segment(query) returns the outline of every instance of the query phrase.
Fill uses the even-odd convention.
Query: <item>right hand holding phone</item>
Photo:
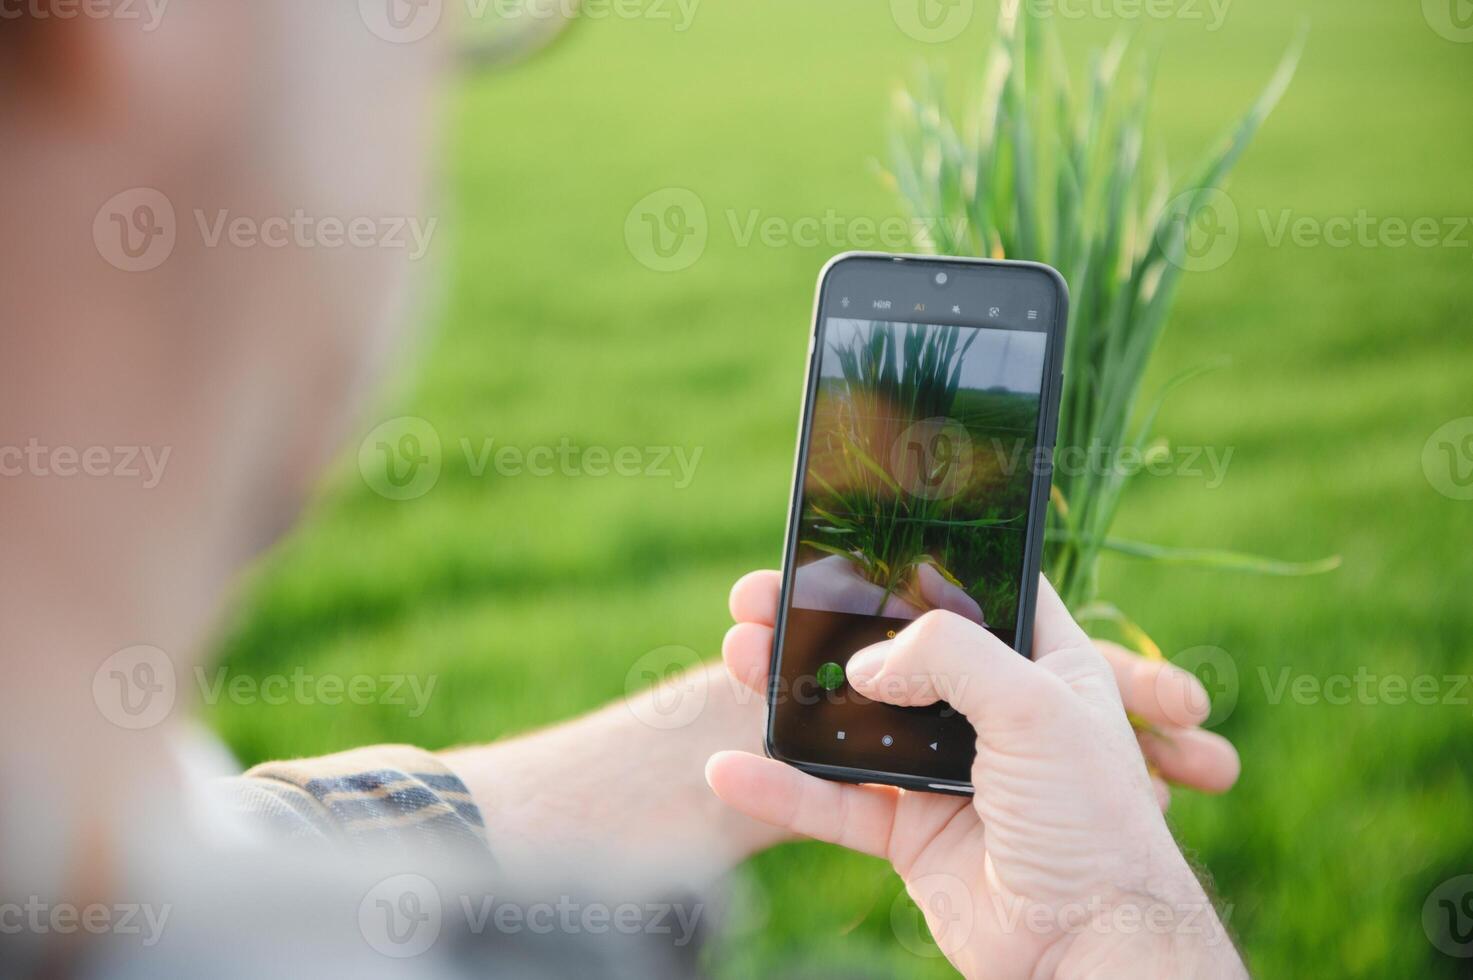
[[[1045,580],[1039,592],[1033,661],[1021,657],[983,628],[951,612],[930,611],[890,639],[854,654],[847,668],[849,682],[863,696],[906,707],[945,700],[966,716],[978,733],[973,799],[825,781],[775,761],[740,752],[719,752],[707,765],[707,780],[720,798],[741,812],[789,830],[891,860],[923,914],[940,949],[968,977],[1240,977],[1246,974],[1208,899],[1171,836],[1125,708],[1147,716],[1127,667],[1101,655]],[[1202,788],[1223,789],[1237,777],[1236,758],[1228,744],[1200,730],[1190,730],[1192,745],[1154,746],[1153,755]],[[751,662],[733,649],[757,639],[741,622],[728,637],[728,664]],[[1189,681],[1155,669],[1156,692]]]

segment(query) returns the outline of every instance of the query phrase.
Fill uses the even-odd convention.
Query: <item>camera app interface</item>
[[[964,616],[1013,645],[1017,634],[1030,497],[1036,460],[1048,334],[1023,327],[955,325],[828,317],[821,330],[792,581],[783,640],[779,698],[796,702],[775,714],[774,738],[780,751],[814,761],[966,780],[975,740],[970,726],[948,707],[900,708],[868,701],[848,688],[843,669],[853,652],[891,635],[928,610],[943,609]]]

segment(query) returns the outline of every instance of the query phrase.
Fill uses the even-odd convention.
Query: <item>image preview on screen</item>
[[[1049,335],[1041,330],[828,317],[819,339],[788,607],[784,616],[779,688],[801,708],[775,713],[775,744],[801,758],[887,771],[893,768],[965,782],[974,738],[969,725],[945,704],[902,709],[866,700],[846,686],[842,668],[857,650],[891,636],[927,610],[941,608],[971,618],[1011,645],[1015,644]]]
[[[811,418],[792,606],[816,611],[910,619],[937,607],[966,616],[1011,641],[1016,620],[1046,354],[1046,333],[1026,330],[833,318],[826,320]]]

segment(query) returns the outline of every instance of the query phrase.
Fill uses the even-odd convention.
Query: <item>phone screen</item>
[[[1026,578],[1038,537],[1031,518],[1040,471],[1052,446],[1040,454],[1051,360],[1052,280],[1003,288],[994,267],[959,267],[940,273],[929,263],[904,272],[910,287],[877,270],[852,289],[836,276],[823,293],[817,322],[785,585],[772,734],[776,754],[805,762],[961,782],[967,781],[976,740],[970,725],[946,704],[905,709],[868,701],[848,687],[843,670],[853,652],[892,635],[928,610],[944,609],[973,621],[1016,648],[1021,648]]]

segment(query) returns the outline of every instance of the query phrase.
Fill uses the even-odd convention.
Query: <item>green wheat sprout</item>
[[[916,87],[899,93],[886,178],[926,236],[921,247],[936,253],[1044,261],[1063,272],[1071,292],[1057,449],[1160,452],[1166,447],[1151,432],[1168,392],[1206,369],[1184,372],[1146,399],[1141,386],[1180,283],[1190,231],[1292,79],[1305,40],[1302,30],[1247,113],[1186,179],[1173,185],[1164,164],[1146,160],[1145,122],[1153,80],[1149,59],[1132,57],[1124,36],[1090,58],[1086,81],[1076,89],[1050,24],[1029,14],[1027,4],[1003,4],[996,37],[984,62],[976,105],[960,122],[952,116],[936,76],[926,72]],[[1213,549],[1177,548],[1117,539],[1109,533],[1130,480],[1118,467],[1055,473],[1047,526],[1045,572],[1079,618],[1110,620],[1142,653],[1161,656],[1149,637],[1112,605],[1098,599],[1098,563],[1102,553],[1278,575],[1308,575],[1338,566],[1338,557],[1297,564]]]

